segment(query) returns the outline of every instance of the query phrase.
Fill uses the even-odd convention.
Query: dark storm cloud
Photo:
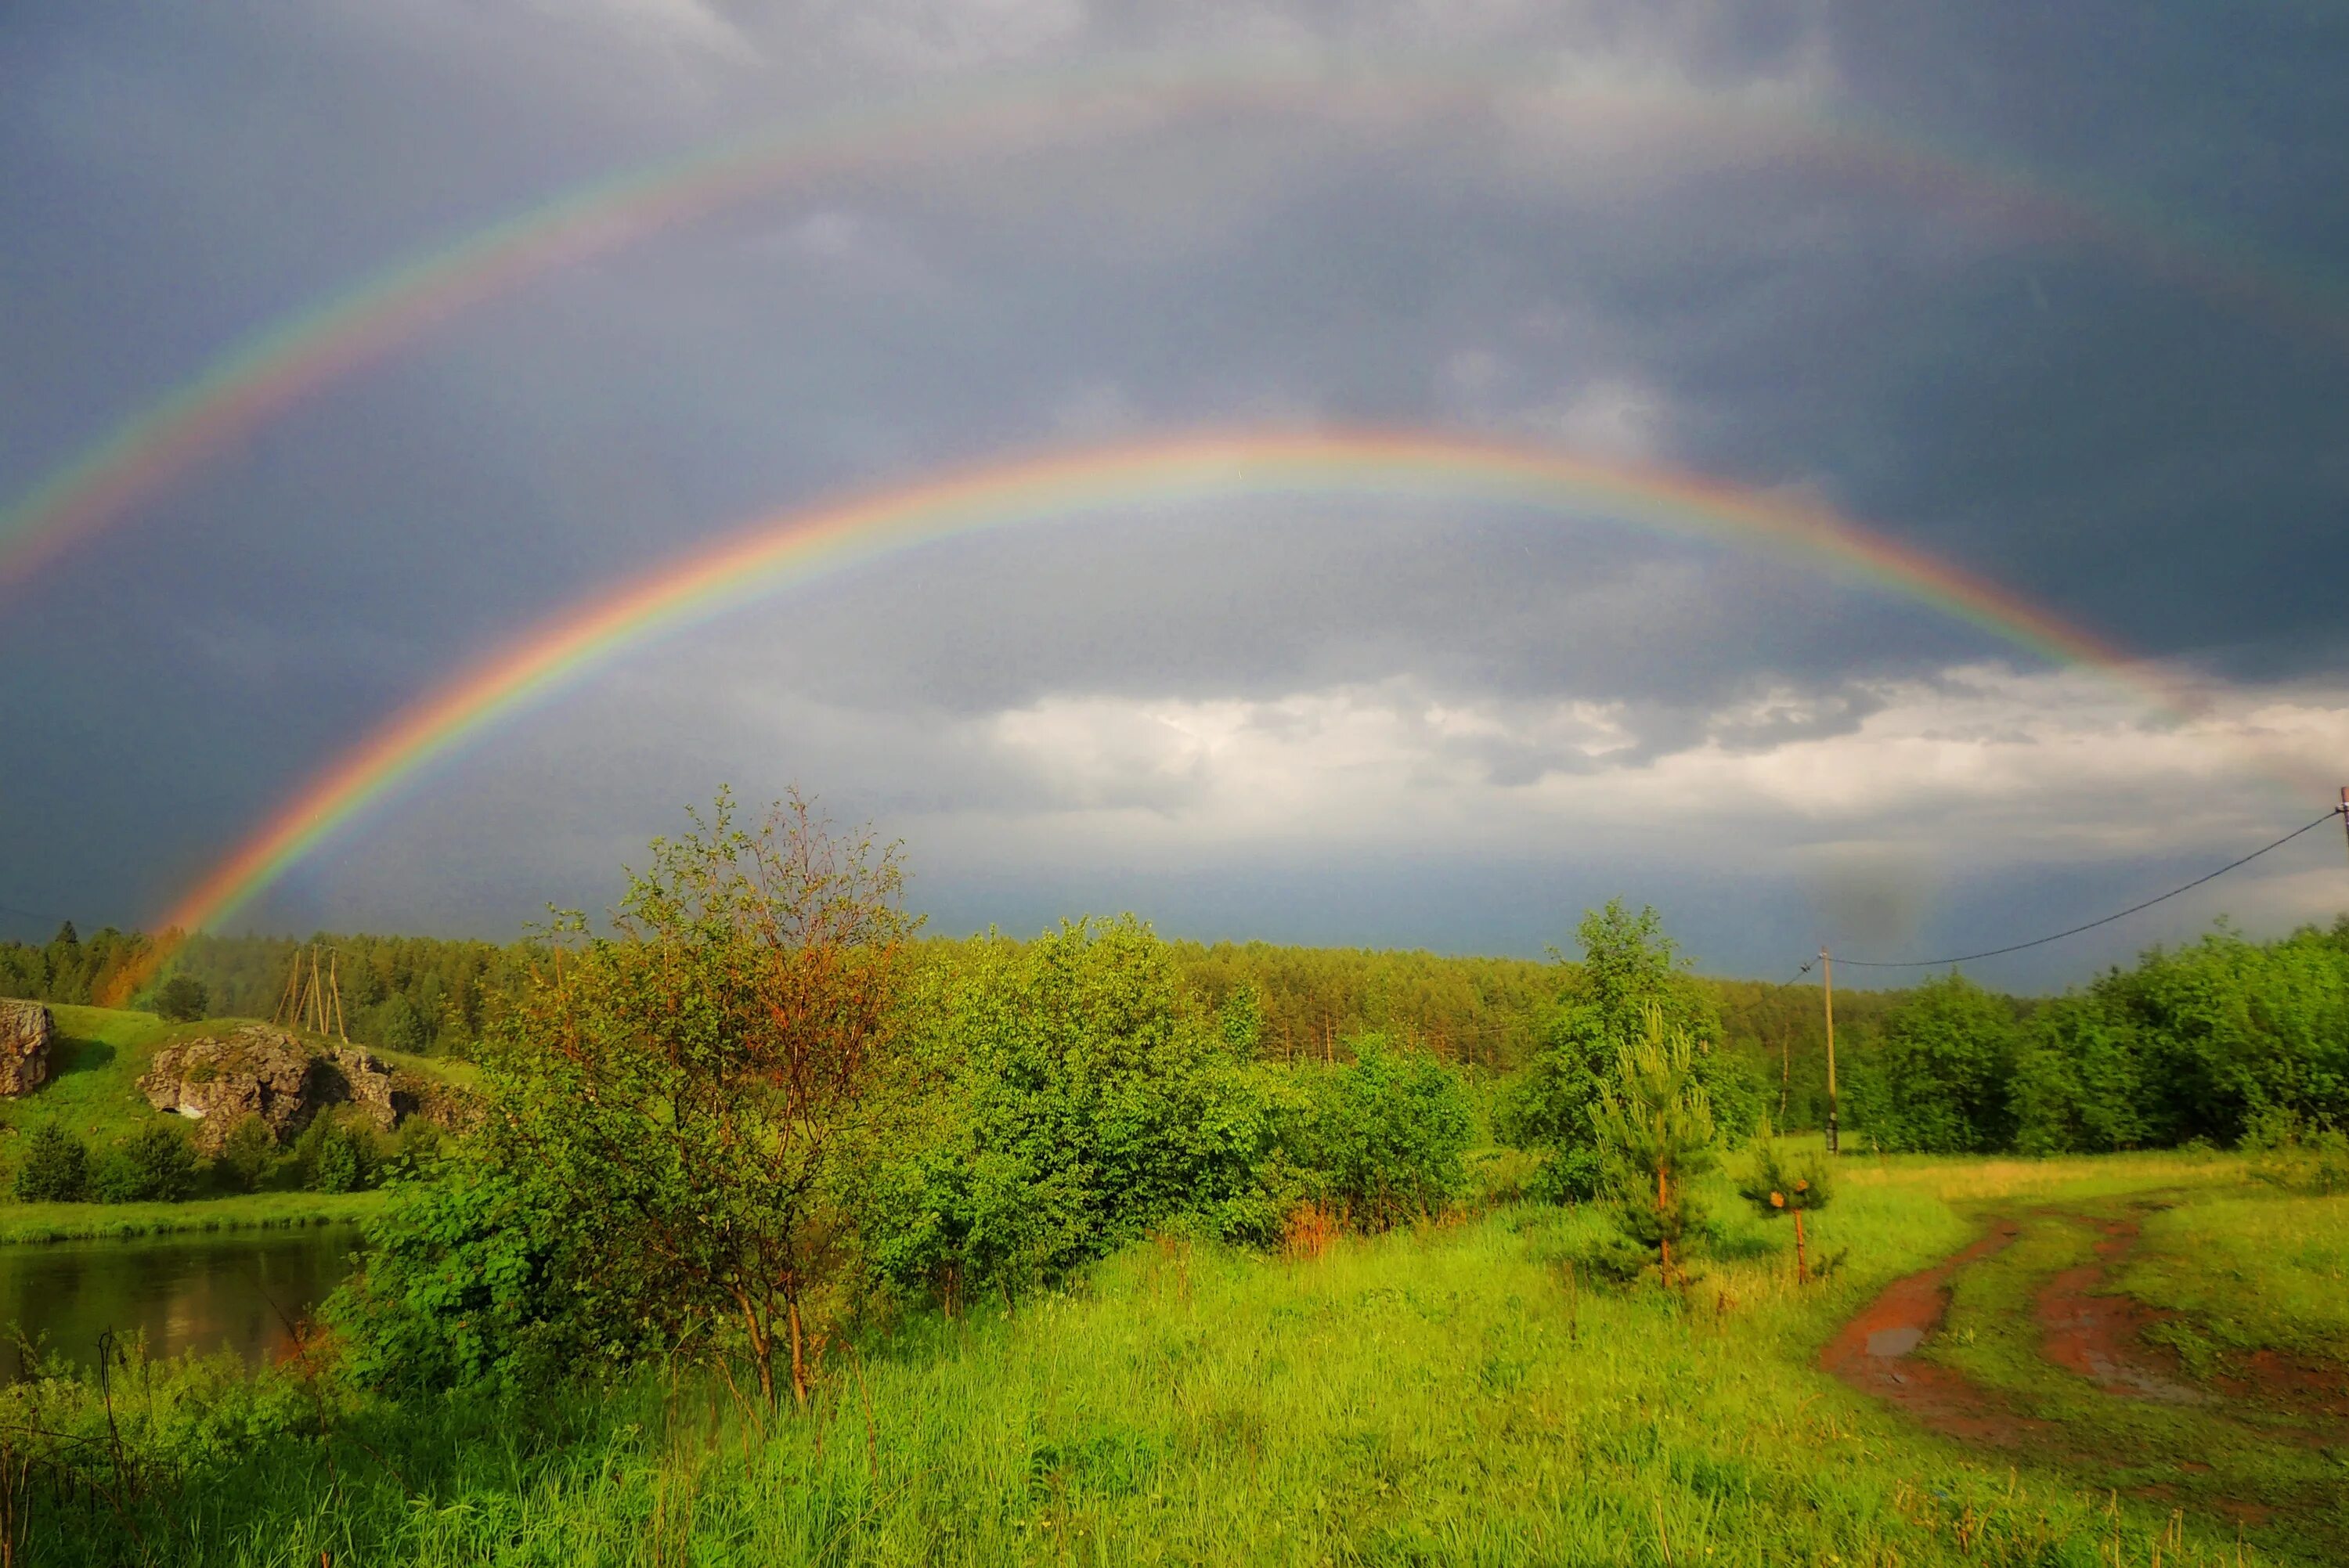
[[[1265,421],[1431,423],[1648,456],[1753,485],[1814,492],[2147,652],[2261,679],[2339,671],[2345,650],[2333,562],[2349,505],[2349,341],[1982,199],[1842,166],[1742,159],[1636,136],[1582,147],[1521,112],[1346,119],[1289,107],[1076,136],[1068,146],[971,147],[812,181],[543,279],[417,339],[171,489],[0,613],[0,732],[46,738],[0,781],[0,901],[137,918],[306,771],[389,707],[576,595],[775,507],[1086,435]],[[565,181],[822,108],[1148,50],[1486,54],[1599,80],[1771,92],[2153,198],[2319,272],[2349,267],[2349,117],[2333,23],[2294,10],[1870,6],[1094,7],[1072,4],[761,7],[616,0],[584,7],[326,7],[292,21],[218,10],[15,7],[0,26],[0,494],[15,495],[81,439],[257,322]],[[1250,503],[957,541],[770,602],[709,635],[729,678],[876,716],[855,756],[892,756],[881,717],[952,724],[1059,697],[1246,698],[1402,678],[1466,701],[1610,703],[1630,739],[1605,760],[1538,736],[1462,740],[1495,787],[1645,762],[1703,743],[1748,753],[1850,731],[1877,711],[1875,689],[1995,651],[1977,630],[1748,554],[1484,508]],[[1036,784],[979,754],[896,756],[905,798],[993,806]],[[616,749],[613,812],[650,794],[655,761]],[[534,861],[618,837],[583,821]]]

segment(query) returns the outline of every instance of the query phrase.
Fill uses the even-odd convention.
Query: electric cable
[[[1875,961],[1837,956],[1835,962],[1858,967],[1885,968],[1936,967],[1964,963],[2034,948],[2116,922],[2207,883],[2342,816],[2348,808],[2335,807],[2318,818],[2268,844],[2187,883],[2105,917],[2036,939],[1965,954],[1924,960]]]

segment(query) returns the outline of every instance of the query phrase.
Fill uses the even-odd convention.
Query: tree
[[[828,1188],[843,1132],[861,1108],[891,1027],[912,923],[900,910],[903,877],[894,849],[835,836],[796,793],[753,831],[736,827],[730,797],[721,791],[712,816],[678,841],[655,840],[649,871],[632,876],[610,936],[593,936],[579,914],[560,916],[555,934],[567,946],[485,1040],[488,1155],[512,1180],[550,1189],[575,1228],[564,1252],[582,1288],[609,1293],[619,1281],[634,1291],[633,1310],[671,1338],[731,1325],[768,1399],[778,1398],[775,1356],[787,1351],[792,1392],[804,1403],[813,1377],[812,1308],[837,1276],[845,1231]]]
[[[1243,981],[1232,989],[1218,1012],[1218,1030],[1226,1046],[1241,1060],[1256,1059],[1264,1032],[1265,1022],[1261,993],[1252,981]]]
[[[1644,1039],[1621,1052],[1613,1082],[1604,1089],[1591,1118],[1604,1161],[1611,1210],[1619,1228],[1635,1247],[1652,1252],[1660,1280],[1666,1285],[1685,1282],[1686,1237],[1703,1221],[1703,1206],[1693,1182],[1714,1164],[1714,1128],[1707,1092],[1695,1074],[1692,1045],[1684,1031],[1669,1031],[1661,1009],[1650,1010]]]
[[[209,990],[202,982],[184,974],[176,974],[164,981],[156,993],[155,1010],[164,1020],[175,1022],[189,1022],[205,1017],[210,1005]]]
[[[88,1197],[89,1161],[87,1149],[80,1140],[56,1123],[44,1123],[32,1132],[24,1160],[17,1171],[14,1186],[17,1199],[27,1202],[79,1202]]]
[[[1498,1130],[1508,1141],[1548,1155],[1532,1184],[1535,1191],[1555,1202],[1596,1196],[1607,1182],[1607,1161],[1595,1139],[1593,1116],[1610,1088],[1620,1060],[1648,1037],[1651,1016],[1667,1034],[1690,1042],[1696,1080],[1719,1107],[1722,1130],[1733,1139],[1748,1131],[1760,1110],[1760,1088],[1744,1064],[1722,1050],[1719,1017],[1707,994],[1685,973],[1686,965],[1652,906],[1631,914],[1619,898],[1585,913],[1577,934],[1582,962],[1568,972],[1561,995],[1542,1026],[1540,1048],[1499,1107]]]
[[[1804,1215],[1827,1206],[1831,1196],[1831,1166],[1819,1151],[1806,1151],[1795,1158],[1786,1155],[1765,1124],[1756,1143],[1755,1165],[1750,1175],[1739,1183],[1738,1191],[1765,1219],[1789,1213],[1795,1221],[1795,1275],[1798,1285],[1811,1275],[1806,1255]]]
[[[219,1170],[244,1191],[259,1191],[276,1165],[277,1141],[267,1121],[257,1114],[247,1114],[233,1127],[224,1140],[218,1164]]]
[[[1276,1236],[1285,1212],[1257,1180],[1274,1132],[1261,1081],[1270,1070],[1242,1062],[1226,1030],[1187,1007],[1173,952],[1141,920],[1131,917],[1069,922],[1024,944],[989,936],[936,955],[920,977],[885,1104],[861,1130],[853,1182],[873,1274],[899,1294],[932,1295],[948,1307],[982,1290],[1009,1293],[1052,1281],[1163,1224],[1178,1223],[1237,1240]]]
[[[1857,1099],[1863,1126],[1888,1150],[1937,1153],[1985,1152],[2007,1147],[2014,1130],[2009,1087],[2018,1043],[2013,1005],[1955,973],[1917,989],[1887,1016],[1880,1046],[1860,1077]]]

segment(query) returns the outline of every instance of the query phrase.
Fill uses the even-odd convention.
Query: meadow
[[[1821,1346],[1886,1283],[1957,1250],[1992,1211],[2163,1200],[2243,1207],[2294,1227],[2308,1200],[2255,1190],[2230,1157],[2123,1156],[2054,1161],[1854,1161],[1818,1237],[1849,1259],[1827,1282],[1795,1285],[1780,1226],[1725,1217],[1702,1277],[1685,1292],[1608,1287],[1576,1264],[1600,1220],[1592,1211],[1506,1202],[1478,1215],[1268,1256],[1166,1236],[1136,1243],[1049,1293],[910,1319],[840,1352],[806,1411],[768,1410],[706,1374],[644,1371],[549,1402],[468,1398],[316,1407],[320,1427],[243,1441],[196,1428],[238,1427],[244,1407],[300,1400],[292,1369],[248,1381],[228,1367],[146,1368],[122,1379],[122,1423],[134,1448],[150,1430],[178,1454],[128,1508],[28,1493],[33,1561],[262,1564],[398,1563],[1570,1563],[1654,1564],[2315,1563],[2339,1561],[2349,1533],[2339,1498],[2347,1448],[2255,1440],[2205,1410],[2114,1398],[2044,1368],[1997,1299],[2070,1260],[2069,1250],[2009,1251],[2007,1272],[1961,1274],[1950,1326],[1928,1349],[1985,1378],[2065,1404],[2062,1439],[1994,1447],[1946,1438],[1819,1369]],[[2250,1508],[2211,1501],[2180,1481],[2226,1482]],[[2192,1253],[2167,1257],[2171,1279],[2195,1276]]]

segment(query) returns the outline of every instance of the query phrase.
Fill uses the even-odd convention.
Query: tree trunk
[[[761,1398],[771,1408],[775,1398],[771,1363],[771,1337],[746,1291],[738,1288],[735,1293],[746,1328],[746,1336],[756,1367]]]
[[[806,1403],[809,1390],[802,1319],[798,1301],[794,1296],[788,1304],[788,1312],[792,1383],[796,1404],[803,1408]]]
[[[1803,1212],[1798,1207],[1794,1213],[1797,1262],[1797,1285],[1806,1283],[1807,1274]]]
[[[1672,1283],[1672,1266],[1670,1237],[1665,1226],[1665,1217],[1669,1203],[1667,1172],[1660,1168],[1657,1173],[1659,1218],[1660,1222],[1660,1278],[1661,1283],[1668,1286]]]

